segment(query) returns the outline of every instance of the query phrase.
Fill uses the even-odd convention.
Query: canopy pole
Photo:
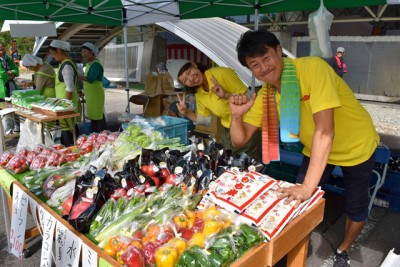
[[[258,30],[259,26],[259,18],[258,20],[259,14],[259,10],[260,6],[259,4],[259,0],[256,0],[255,2],[254,9],[255,7],[255,12],[254,17],[255,15],[254,22],[254,29],[255,31]],[[254,92],[255,92],[255,78],[254,74],[252,74],[251,85],[251,91]]]
[[[128,60],[128,56],[127,41],[128,43],[127,36],[127,27],[125,23],[123,29],[124,48],[124,57],[125,73],[126,83],[126,87],[125,91],[127,92],[127,113],[130,113],[130,107],[129,98],[130,100],[129,91],[129,74],[128,69],[129,71]]]

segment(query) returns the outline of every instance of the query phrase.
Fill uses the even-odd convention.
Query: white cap
[[[58,48],[65,51],[70,51],[70,43],[65,41],[58,40],[54,40],[50,43],[50,47],[57,48]]]
[[[338,47],[337,50],[337,52],[341,52],[344,53],[345,51],[346,50],[342,47]]]
[[[174,80],[174,81],[179,82],[178,77],[178,75],[183,66],[191,62],[185,59],[179,59],[175,60],[173,59],[169,59],[171,60],[167,60],[166,65],[168,71],[171,76]]]
[[[43,62],[41,58],[30,54],[25,54],[23,58],[22,59],[22,64],[23,66],[27,66],[29,67],[43,64]]]
[[[94,53],[95,56],[97,56],[98,52],[98,48],[93,44],[89,42],[87,42],[83,44],[81,48],[86,48],[90,50]]]

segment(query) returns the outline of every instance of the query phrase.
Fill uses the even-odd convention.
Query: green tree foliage
[[[35,41],[35,39],[31,37],[21,38],[15,38],[11,37],[9,30],[8,32],[1,32],[0,35],[0,41],[2,41],[6,47],[7,51],[9,51],[11,46],[11,42],[12,40],[16,40],[17,44],[17,49],[22,58],[26,53],[31,53],[33,49]],[[0,29],[3,25],[4,21],[0,21]]]

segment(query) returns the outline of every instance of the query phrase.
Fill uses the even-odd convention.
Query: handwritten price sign
[[[13,190],[12,203],[12,214],[10,234],[11,252],[13,254],[18,258],[22,259],[23,248],[24,244],[25,236],[26,221],[27,217],[28,199],[28,195],[24,192],[18,186],[14,184]]]
[[[43,237],[42,246],[41,261],[40,266],[43,267],[48,267],[52,266],[52,248],[53,244],[54,230],[57,220],[49,213],[43,208],[39,205],[39,214],[40,224],[42,227]]]
[[[82,244],[82,264],[83,266],[92,267],[97,267],[98,265],[98,257],[97,253],[88,246],[86,244]]]

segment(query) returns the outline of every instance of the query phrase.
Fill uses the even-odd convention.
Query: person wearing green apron
[[[77,88],[78,74],[77,66],[72,60],[67,53],[70,51],[70,43],[63,41],[57,40],[53,40],[50,44],[48,49],[50,54],[55,60],[60,62],[58,70],[56,73],[55,82],[55,92],[56,98],[65,99],[71,100],[75,106],[76,112],[79,112],[78,103],[78,92]],[[76,124],[76,118],[66,119],[60,120],[60,125],[63,126],[61,134],[61,143],[66,146],[70,146],[74,145],[73,130],[74,128],[77,135],[78,131],[78,128]]]
[[[7,55],[4,43],[0,41],[0,99],[4,99],[11,96],[13,90],[19,90],[14,80],[15,78],[19,76],[19,70],[18,68],[10,56]],[[12,117],[7,116],[2,120],[4,131],[6,135],[13,134],[13,132],[20,132],[19,123],[20,122],[16,122]]]
[[[98,48],[94,44],[87,42],[82,45],[81,50],[81,54],[83,59],[86,63],[84,76],[80,76],[79,79],[83,81],[83,89],[86,102],[86,113],[85,115],[91,122],[90,132],[100,132],[107,129],[107,125],[104,113],[105,94],[102,81],[103,77],[104,69],[101,63],[96,57],[98,52]]]
[[[25,54],[22,60],[22,65],[29,70],[34,71],[33,77],[33,81],[24,84],[24,88],[25,87],[35,86],[35,89],[39,91],[41,95],[48,97],[54,98],[56,97],[55,92],[55,72],[53,67],[49,64],[43,62],[41,58],[30,54]]]

